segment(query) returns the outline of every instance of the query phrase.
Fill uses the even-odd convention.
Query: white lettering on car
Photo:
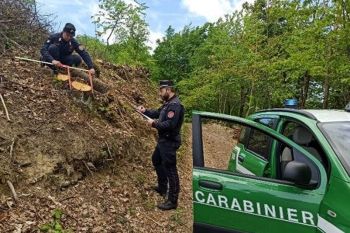
[[[243,200],[244,211],[246,212],[253,213],[254,213],[253,203],[251,201]]]
[[[279,211],[280,215],[279,217],[282,219],[284,219],[283,208],[281,207],[279,207]]]
[[[303,223],[308,224],[307,219],[309,222],[309,224],[314,225],[315,225],[313,218],[313,214],[307,211],[302,211],[302,219]]]
[[[231,206],[231,209],[236,209],[240,211],[242,211],[242,210],[237,199],[235,198],[233,198]]]
[[[256,203],[257,207],[257,212],[260,216],[261,214],[261,207],[259,202]]]
[[[221,207],[228,208],[228,200],[226,196],[218,195],[218,200],[220,208]],[[224,205],[224,206],[222,205],[223,203]]]
[[[274,204],[273,206],[272,204],[271,209],[269,205],[265,204],[264,203],[264,208],[265,214],[266,216],[270,216],[274,218],[276,218],[276,212]]]
[[[298,210],[293,208],[289,208],[266,203],[256,202],[249,200],[245,200],[239,199],[235,197],[229,198],[227,196],[214,193],[205,193],[201,191],[195,191],[194,196],[194,202],[199,204],[221,208],[253,215],[258,216],[294,223],[309,226],[316,227],[313,213],[305,210]]]
[[[217,206],[214,196],[210,193],[209,194],[207,200],[207,204],[211,204],[212,202],[212,205]]]
[[[205,196],[203,192],[199,191],[196,191],[195,196],[195,198],[198,202],[203,203],[205,202],[204,196]],[[201,197],[203,198],[199,198],[199,195],[203,196]]]
[[[297,210],[295,209],[287,208],[287,212],[288,220],[291,221],[298,222],[297,215]]]

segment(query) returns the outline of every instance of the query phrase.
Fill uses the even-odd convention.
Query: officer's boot
[[[177,207],[177,203],[175,203],[171,201],[169,199],[167,200],[163,203],[159,204],[157,207],[162,210],[167,210],[176,209]]]

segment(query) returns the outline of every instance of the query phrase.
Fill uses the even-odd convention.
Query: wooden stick
[[[41,61],[33,59],[18,57],[16,56],[15,58],[19,60],[21,60],[33,62],[45,64],[51,65],[55,65],[53,63]],[[90,71],[85,69],[75,67],[71,67],[66,65],[62,65],[62,67],[71,69],[76,70],[88,72]]]
[[[156,221],[152,218],[147,216],[148,215],[144,215],[145,217],[152,221],[156,224],[161,227],[163,227],[163,225],[162,225]]]
[[[12,194],[12,198],[13,198],[15,202],[18,202],[18,197],[13,185],[11,182],[12,181],[7,180],[7,183],[10,189]]]
[[[86,168],[87,168],[91,175],[93,175],[93,173],[88,166],[84,160],[83,162],[84,164]]]
[[[14,21],[12,20],[0,20],[0,23],[8,23]]]
[[[29,51],[26,50],[20,45],[15,41],[8,37],[3,33],[0,31],[0,34],[8,40],[15,45],[21,50],[26,53],[27,52]]]
[[[74,198],[78,197],[75,195],[74,196],[70,196],[65,198],[60,199],[59,201],[61,202]]]
[[[87,121],[86,123],[89,127],[90,128],[91,128],[94,133],[97,134],[97,132]]]
[[[110,157],[111,159],[112,157],[112,155],[108,144],[106,140],[105,142],[106,146],[107,146],[107,150]]]
[[[6,116],[8,121],[10,121],[9,114],[4,100],[2,94],[0,94],[0,98],[2,102],[3,106],[5,110]]]
[[[13,155],[13,151],[15,142],[15,138],[13,138],[12,143],[10,147],[10,159],[12,162]]]

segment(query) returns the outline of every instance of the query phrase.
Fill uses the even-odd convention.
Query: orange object
[[[67,75],[62,74],[58,74],[56,79],[61,81],[65,81],[69,80],[69,76]]]
[[[77,81],[73,81],[72,83],[72,87],[75,89],[83,92],[92,91],[92,87],[88,85]]]
[[[88,70],[75,67],[71,67],[63,64],[59,66],[67,69],[67,71],[68,75],[59,74],[57,77],[58,80],[65,81],[69,80],[69,86],[71,90],[74,82],[74,88],[78,90],[85,91],[91,91],[93,94],[93,78],[91,72]],[[90,86],[83,83],[82,83],[75,81],[72,83],[70,71],[70,69],[79,70],[79,71],[88,72],[89,76],[89,78]],[[49,62],[41,61],[27,58],[19,57],[16,56],[15,58],[21,60],[32,62],[36,62],[38,63],[50,65],[54,65],[53,63]]]

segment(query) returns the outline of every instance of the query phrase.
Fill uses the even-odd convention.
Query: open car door
[[[192,120],[193,148],[193,209],[194,219],[193,232],[211,232],[215,233],[244,232],[276,233],[285,232],[301,232],[306,233],[317,232],[318,212],[326,189],[327,177],[323,166],[308,152],[301,147],[277,132],[263,125],[253,121],[237,117],[227,115],[203,112],[194,112]],[[218,169],[211,167],[206,168],[202,134],[202,127],[207,121],[202,119],[210,119],[223,124],[234,123],[245,129],[258,131],[263,135],[277,141],[279,145],[283,145],[304,155],[308,163],[292,161],[286,164],[279,164],[272,166],[266,160],[263,164],[258,160],[249,160],[250,173],[230,169],[230,165],[225,169]],[[264,172],[260,169],[278,169],[284,165],[283,179],[274,179],[264,176]],[[245,164],[240,157],[247,158],[246,155],[240,155],[240,150],[233,144],[234,151],[227,155],[227,161],[233,156],[241,166]],[[311,180],[311,171],[318,173],[313,175],[316,179]],[[255,167],[261,170],[254,170]]]

